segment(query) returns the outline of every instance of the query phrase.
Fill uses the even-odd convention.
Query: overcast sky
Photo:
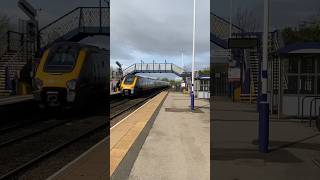
[[[184,65],[190,65],[191,61],[192,45],[192,16],[193,0],[111,0],[111,21],[110,26],[111,36],[110,40],[111,46],[111,63],[113,66],[116,59],[126,66],[142,60],[145,62],[151,62],[154,60],[157,62],[172,62],[178,65],[182,66],[181,53],[184,52]],[[301,21],[306,20],[320,9],[320,0],[270,0],[270,12],[272,29],[287,26],[295,26]],[[209,0],[197,0],[197,20],[196,43],[196,63],[200,68],[208,66],[210,53],[209,44],[209,22],[210,18],[209,13],[210,9]],[[69,11],[79,6],[97,6],[99,0],[30,0],[28,1],[37,8],[41,8],[40,17],[40,28]],[[263,0],[233,0],[234,4],[234,11],[239,7],[246,8],[253,11],[262,23],[263,4]],[[27,18],[16,5],[18,0],[0,0],[1,12],[10,15],[11,19],[16,22],[18,18]],[[211,0],[211,8],[215,14],[227,18],[229,15],[229,4],[230,0]],[[108,48],[106,37],[95,37],[84,40],[84,42],[93,44]]]
[[[172,62],[182,67],[182,51],[184,54],[184,65],[191,64],[192,56],[192,30],[193,0],[129,0],[117,0],[111,2],[111,61],[118,60],[126,66],[142,60],[145,62],[151,62],[154,60],[157,62]],[[199,67],[204,67],[209,65],[210,52],[209,43],[210,45],[209,36],[210,11],[209,0],[198,0],[196,6],[197,13],[196,16],[196,61]]]
[[[320,13],[320,0],[269,0],[270,4],[269,15],[270,13],[270,30],[281,29],[285,27],[296,27],[303,21],[307,21],[311,19],[310,17]],[[253,12],[254,16],[256,16],[258,20],[259,30],[263,29],[263,6],[264,0],[232,0],[233,4],[232,14],[233,22],[235,22],[236,17],[236,12],[238,8],[245,9]],[[231,0],[211,0],[211,5],[210,3],[212,13],[229,20],[230,12],[230,4]],[[214,62],[226,62],[228,58],[213,58]],[[214,48],[218,48],[217,46],[213,46]]]
[[[270,4],[270,29],[277,29],[282,28],[288,26],[296,26],[301,22],[310,19],[310,17],[316,14],[317,12],[320,13],[320,0],[269,0]],[[254,12],[254,13],[259,19],[262,27],[263,15],[263,6],[264,0],[232,0],[233,4],[233,18],[235,18],[235,12],[238,7],[249,10]],[[213,13],[217,15],[228,19],[230,11],[230,0],[211,0],[211,9]]]

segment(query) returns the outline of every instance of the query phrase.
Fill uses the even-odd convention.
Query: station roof
[[[210,75],[205,75],[207,74],[203,75],[205,74],[201,74],[199,75],[194,79],[203,80],[210,80]]]
[[[302,42],[304,43],[299,43],[291,44],[282,48],[281,47],[278,51],[280,55],[288,55],[293,54],[291,55],[298,54],[319,54],[320,56],[320,42]]]

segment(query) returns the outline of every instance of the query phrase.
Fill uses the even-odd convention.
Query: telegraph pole
[[[259,116],[259,151],[263,153],[267,153],[268,152],[269,130],[269,105],[267,91],[267,86],[268,80],[267,82],[268,74],[267,66],[268,58],[268,45],[269,23],[269,0],[264,0],[264,21],[263,42],[263,50],[262,69],[261,73],[262,79],[261,77],[262,84],[260,101]]]
[[[197,0],[194,0],[193,9],[193,44],[192,61],[192,74],[191,91],[191,111],[195,110],[194,109],[194,74],[195,58],[195,32],[196,16],[196,3],[195,1]]]

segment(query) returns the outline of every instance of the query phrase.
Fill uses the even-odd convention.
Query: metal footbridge
[[[187,72],[182,68],[172,63],[136,63],[123,70],[124,75],[140,73],[172,73],[178,76],[183,77],[187,76],[191,74],[191,72]]]
[[[90,36],[101,35],[110,36],[110,14],[109,7],[77,7],[51,23],[41,28],[39,31],[41,47],[45,47],[56,41],[72,41],[76,42],[80,41],[85,38]]]
[[[212,13],[210,13],[210,41],[215,44],[224,49],[228,49],[228,41],[230,34],[230,22],[221,17],[216,15]],[[245,32],[244,30],[237,26],[233,24],[232,23],[231,28],[232,34],[240,34]]]

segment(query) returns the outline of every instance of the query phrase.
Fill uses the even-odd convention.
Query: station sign
[[[18,6],[30,19],[34,20],[37,15],[37,10],[28,2],[26,1],[28,0],[19,0],[18,2]]]
[[[229,38],[228,41],[228,46],[230,49],[234,48],[249,49],[257,47],[258,43],[258,39],[256,38]]]

